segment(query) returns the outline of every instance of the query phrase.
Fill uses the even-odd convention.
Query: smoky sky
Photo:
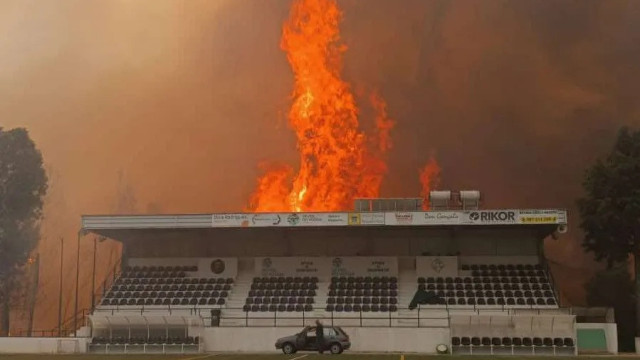
[[[42,151],[52,181],[43,224],[42,263],[45,268],[57,267],[58,237],[74,238],[80,215],[85,213],[238,211],[244,208],[259,173],[258,163],[267,160],[297,163],[296,141],[285,120],[294,78],[279,44],[282,26],[288,15],[290,1],[232,0],[51,1],[5,0],[0,7],[0,127],[26,126]],[[553,0],[549,1],[342,0],[338,2],[344,13],[340,34],[348,49],[344,56],[343,72],[364,108],[366,91],[377,90],[388,103],[389,114],[397,123],[391,135],[394,145],[388,156],[389,171],[383,184],[382,196],[417,196],[420,191],[418,170],[434,151],[442,169],[441,189],[481,189],[487,207],[558,207],[573,210],[584,168],[609,148],[620,125],[640,126],[640,109],[636,98],[640,90],[640,1]],[[570,216],[572,235],[548,245],[548,256],[559,261],[574,259],[576,269],[589,263],[581,260],[576,216]],[[58,285],[44,273],[42,302]],[[103,269],[115,258],[111,244],[102,245],[110,255],[100,259]],[[366,129],[373,120],[363,108],[362,126]],[[70,259],[76,250],[64,249]],[[81,287],[90,283],[84,274]]]

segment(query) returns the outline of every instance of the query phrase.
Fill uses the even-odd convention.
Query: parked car
[[[278,339],[275,344],[276,349],[282,349],[283,353],[288,354],[292,354],[298,351],[318,351],[316,341],[316,327],[305,327],[302,331],[296,334]],[[325,347],[326,345],[325,351],[329,351],[333,354],[340,354],[345,350],[349,349],[351,345],[349,337],[342,328],[335,326],[327,326],[323,328]]]

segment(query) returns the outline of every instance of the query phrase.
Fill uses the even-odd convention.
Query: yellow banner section
[[[557,223],[557,217],[555,216],[521,216],[520,218],[520,222],[526,224],[541,224],[548,223],[553,224]]]

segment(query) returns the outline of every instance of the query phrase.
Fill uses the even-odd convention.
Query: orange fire
[[[439,185],[440,179],[440,175],[441,169],[436,160],[432,155],[426,165],[420,171],[419,176],[422,187],[421,195],[424,200],[423,205],[424,210],[429,210],[429,192],[435,189]]]
[[[387,170],[384,156],[391,146],[389,133],[395,123],[387,117],[385,101],[378,94],[371,95],[371,104],[376,113],[374,137],[367,137],[360,129],[359,110],[349,84],[340,77],[342,55],[346,48],[340,41],[338,24],[341,18],[341,13],[335,0],[294,0],[288,21],[283,27],[281,47],[286,53],[294,74],[293,103],[288,114],[289,124],[296,134],[300,161],[298,172],[294,175],[291,167],[279,166],[267,170],[259,179],[257,188],[251,197],[249,210],[258,212],[279,211],[330,211],[351,209],[354,198],[378,196],[382,179]]]

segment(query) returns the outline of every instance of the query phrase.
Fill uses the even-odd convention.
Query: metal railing
[[[56,328],[52,328],[54,329],[34,330],[29,331],[28,329],[19,329],[10,333],[8,337],[70,337],[74,335],[74,331],[66,329],[60,331]]]
[[[501,311],[508,315],[515,315],[520,311],[538,315],[551,311],[568,315],[572,314],[570,309],[549,308],[536,308],[535,305],[529,306],[491,306],[479,307],[463,306],[455,307],[444,305],[420,305],[414,309],[400,308],[395,312],[373,312],[353,311],[349,312],[327,311],[318,309],[310,311],[292,312],[283,311],[247,312],[243,308],[227,307],[197,307],[169,306],[134,307],[130,306],[114,307],[99,307],[99,313],[106,313],[113,315],[123,312],[129,314],[138,313],[142,315],[151,312],[165,311],[172,314],[198,316],[204,319],[206,326],[211,326],[213,320],[223,327],[269,327],[304,326],[319,320],[334,325],[338,322],[352,321],[350,326],[371,327],[444,327],[440,325],[431,326],[427,322],[448,320],[452,311],[462,311],[479,315],[486,311]],[[447,312],[439,316],[434,316],[433,312],[438,310]],[[220,311],[219,315],[212,315],[212,311]],[[406,311],[410,311],[416,315],[406,315]],[[325,313],[319,317],[318,312]],[[376,321],[375,325],[370,323]]]

